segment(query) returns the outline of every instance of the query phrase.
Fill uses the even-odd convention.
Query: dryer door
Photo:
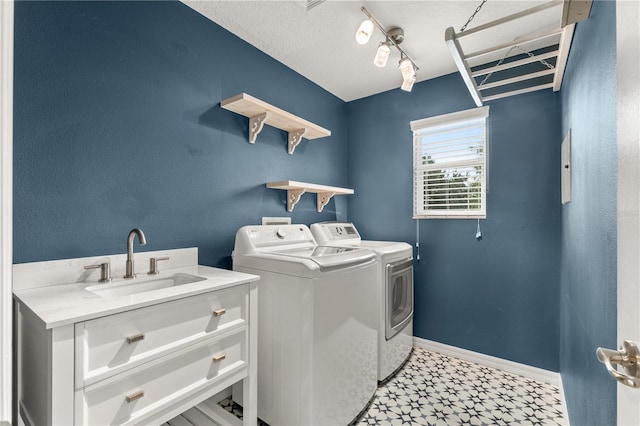
[[[406,324],[413,318],[413,259],[409,258],[393,263],[387,264],[386,269],[386,292],[385,311],[386,316],[385,327],[385,335],[386,341],[390,339],[403,329]]]

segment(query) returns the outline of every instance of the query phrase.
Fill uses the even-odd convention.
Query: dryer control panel
[[[311,230],[318,244],[326,244],[335,241],[359,243],[361,238],[356,228],[352,223],[336,222],[324,222],[311,225]]]

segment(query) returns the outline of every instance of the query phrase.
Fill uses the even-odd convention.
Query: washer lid
[[[375,258],[375,254],[372,251],[365,249],[349,247],[317,246],[315,247],[307,247],[272,251],[268,252],[275,255],[303,259],[309,259],[319,266],[322,271],[361,264]]]
[[[403,242],[383,241],[363,240],[358,247],[364,248],[375,251],[378,254],[384,257],[389,255],[389,257],[394,255],[399,256],[411,256],[413,252],[412,246],[407,243]]]

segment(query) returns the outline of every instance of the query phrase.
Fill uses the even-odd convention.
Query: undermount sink
[[[205,278],[198,276],[182,273],[177,273],[173,275],[161,278],[143,281],[129,280],[115,284],[103,284],[90,286],[85,289],[104,298],[126,296],[141,293],[198,282],[206,280]]]

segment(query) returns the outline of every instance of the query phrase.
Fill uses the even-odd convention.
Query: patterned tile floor
[[[393,379],[377,390],[375,399],[357,424],[362,425],[520,425],[564,425],[563,407],[558,388],[549,384],[437,353],[415,348],[409,360]]]
[[[409,360],[393,379],[377,389],[375,397],[368,409],[354,424],[358,426],[375,425],[516,425],[566,425],[562,402],[558,388],[546,383],[415,347]],[[229,411],[241,417],[241,408],[225,399],[221,404]]]

